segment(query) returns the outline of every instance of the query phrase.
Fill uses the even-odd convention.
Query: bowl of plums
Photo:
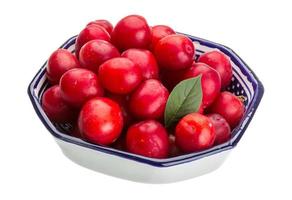
[[[138,182],[151,183],[166,183],[180,181],[211,172],[219,167],[233,148],[237,145],[251,120],[261,100],[264,90],[263,85],[242,59],[230,48],[204,39],[177,32],[172,27],[165,25],[149,25],[144,17],[137,15],[130,15],[123,18],[114,26],[107,20],[101,19],[89,22],[78,35],[74,36],[49,55],[48,59],[32,80],[28,88],[29,97],[38,116],[68,158],[81,166],[109,175]]]

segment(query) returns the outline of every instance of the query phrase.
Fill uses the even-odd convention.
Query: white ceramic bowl
[[[245,97],[245,101],[246,111],[243,118],[238,126],[233,130],[231,140],[225,143],[203,151],[166,159],[153,159],[110,148],[89,143],[80,139],[69,136],[64,132],[71,126],[67,124],[53,124],[48,118],[41,107],[40,102],[43,93],[49,85],[45,75],[46,62],[33,79],[28,88],[28,93],[34,108],[38,116],[49,131],[53,136],[65,155],[74,162],[93,170],[117,177],[145,183],[166,183],[184,180],[210,172],[216,169],[222,164],[229,153],[237,144],[245,131],[257,108],[264,92],[263,86],[252,71],[249,68],[232,50],[222,45],[199,38],[187,35],[195,43],[196,49],[196,58],[201,54],[213,50],[219,50],[230,57],[233,69],[233,74],[232,83],[227,89],[237,95],[241,95]],[[75,43],[76,35],[64,43],[60,48],[68,49],[73,52],[75,48]]]

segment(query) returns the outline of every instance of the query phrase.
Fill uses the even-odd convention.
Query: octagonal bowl
[[[205,52],[215,50],[219,50],[230,57],[233,70],[232,82],[227,89],[235,94],[243,97],[246,109],[244,116],[239,124],[232,132],[231,140],[225,143],[218,145],[206,150],[176,157],[164,159],[157,159],[149,158],[133,154],[108,147],[92,144],[66,134],[66,130],[72,125],[68,124],[55,124],[50,121],[44,112],[40,103],[43,92],[50,86],[45,75],[47,62],[42,66],[30,83],[28,89],[28,94],[36,113],[44,125],[54,138],[66,156],[77,164],[102,173],[134,181],[149,183],[166,183],[184,180],[210,172],[218,168],[223,162],[232,149],[237,145],[247,128],[261,100],[264,90],[263,85],[252,71],[238,55],[228,47],[203,39],[187,35],[195,44],[196,48],[196,57]],[[75,48],[75,43],[76,35],[65,42],[60,48],[69,49],[72,53]]]

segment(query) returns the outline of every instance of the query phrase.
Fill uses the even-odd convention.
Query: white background
[[[0,199],[135,199],[252,199],[291,199],[292,168],[291,91],[292,34],[291,30],[292,8],[287,1],[216,1],[196,0],[188,1],[181,0],[173,1],[146,0],[94,1],[31,1],[12,0],[0,2],[0,105],[1,133],[0,144]],[[39,120],[32,107],[26,92],[29,82],[52,51],[59,47],[65,40],[76,34],[91,20],[105,18],[115,23],[123,16],[134,13],[144,15],[151,25],[166,24],[178,31],[187,33],[227,45],[237,52],[248,64],[262,81],[265,87],[265,95],[252,122],[241,141],[221,168],[214,172],[197,178],[173,184],[155,185],[136,183],[111,177],[82,168],[65,158],[51,136]]]

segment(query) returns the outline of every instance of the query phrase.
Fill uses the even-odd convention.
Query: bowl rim
[[[65,142],[80,146],[119,157],[128,159],[153,166],[158,167],[168,167],[186,163],[229,150],[235,147],[240,140],[252,119],[264,93],[264,89],[263,85],[256,75],[242,59],[230,48],[220,44],[204,39],[186,34],[182,33],[178,33],[185,35],[195,42],[198,42],[209,47],[218,49],[229,56],[231,55],[235,60],[233,60],[240,68],[245,70],[250,76],[251,82],[255,84],[256,88],[255,87],[254,95],[240,123],[232,132],[233,138],[229,141],[224,143],[203,151],[188,154],[170,158],[160,159],[150,158],[115,149],[86,142],[86,141],[67,135],[56,129],[52,122],[46,116],[37,98],[34,94],[34,90],[45,72],[46,61],[38,71],[30,83],[27,90],[30,99],[34,109],[41,121],[50,133],[56,138]],[[58,48],[67,48],[74,44],[77,36],[74,36],[70,38],[62,45]]]

